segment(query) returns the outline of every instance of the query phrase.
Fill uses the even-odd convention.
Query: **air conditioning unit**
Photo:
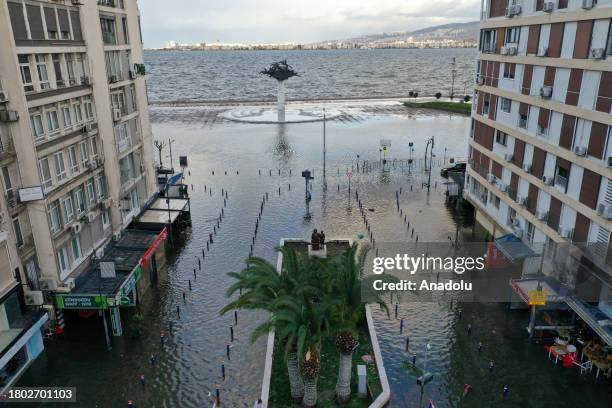
[[[87,85],[85,86],[91,85],[91,80],[89,76],[85,76],[85,75],[81,77],[81,85]]]
[[[546,12],[550,13],[550,12],[554,11],[555,4],[553,3],[555,2],[545,2],[543,5],[543,11]]]
[[[122,116],[121,110],[116,108],[114,109],[113,110],[113,120],[116,122],[120,121]]]
[[[507,185],[503,183],[499,183],[498,186],[499,188],[502,192],[506,192],[508,189],[508,185]]]
[[[542,221],[547,219],[548,213],[549,212],[543,211],[536,211],[535,215],[537,219]]]
[[[595,6],[596,2],[596,0],[583,0],[582,3],[582,8],[585,9],[591,9]]]
[[[523,170],[527,173],[531,173],[532,167],[532,165],[530,164],[524,164],[522,168],[523,168]]]
[[[491,183],[495,183],[496,181],[496,176],[490,173],[487,176],[487,180]]]
[[[83,4],[79,1],[81,0],[71,0],[71,4],[77,6],[79,6]]]
[[[543,57],[547,56],[548,52],[548,47],[544,46],[538,48],[537,55],[539,57]]]
[[[608,220],[612,219],[612,205],[604,203],[600,203],[597,208],[597,214],[607,220]]]
[[[512,56],[516,56],[518,52],[518,48],[516,46],[512,45],[511,46],[507,46],[507,55]]]
[[[558,230],[559,235],[564,238],[569,238],[571,233],[571,230],[568,228],[561,226],[560,226]]]
[[[2,90],[0,90],[0,103],[5,103],[9,101],[9,96],[8,91]]]
[[[554,178],[552,177],[543,176],[542,179],[543,182],[547,185],[553,185],[554,183]]]
[[[519,228],[515,228],[513,232],[516,237],[518,238],[522,238],[523,234],[523,229]]]
[[[39,306],[43,304],[44,302],[43,292],[41,291],[25,291],[24,294],[24,301],[26,305],[31,306]]]
[[[540,96],[543,98],[551,98],[552,96],[553,88],[550,86],[542,86],[540,90]]]
[[[41,290],[46,291],[55,291],[57,288],[57,283],[55,279],[46,277],[42,277],[39,279],[39,283]]]
[[[514,157],[512,153],[506,153],[504,156],[504,158],[507,162],[511,162],[514,158]]]
[[[508,47],[504,46],[503,45],[500,49],[500,54],[503,55],[508,55]]]
[[[71,225],[71,232],[76,235],[77,234],[79,234],[82,230],[82,224],[79,222],[75,222],[75,223]]]
[[[587,148],[583,146],[575,146],[574,149],[574,153],[579,156],[585,156],[587,152]]]
[[[506,8],[506,11],[505,16],[511,18],[515,16],[520,14],[522,10],[521,5],[510,5],[510,6]]]
[[[19,119],[19,115],[17,111],[5,110],[1,111],[0,112],[0,122],[4,122],[6,123],[13,122],[17,122]]]
[[[477,85],[480,85],[481,86],[485,84],[485,78],[483,76],[479,76],[476,81]]]
[[[593,59],[605,59],[606,55],[605,50],[604,48],[594,48],[596,49],[592,49],[590,55],[592,60]]]
[[[517,196],[516,202],[520,205],[523,206],[526,204],[526,199],[525,197]]]

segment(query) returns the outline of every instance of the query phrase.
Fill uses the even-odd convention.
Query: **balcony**
[[[19,201],[15,190],[8,190],[5,195],[5,199],[9,212],[14,212],[20,208],[21,204]]]
[[[568,183],[568,178],[564,177],[560,175],[556,175],[555,178],[554,183],[555,187],[560,187],[565,191],[567,187]]]
[[[35,245],[33,237],[33,236],[30,232],[30,234],[23,237],[22,238],[21,242],[18,242],[18,252],[21,257],[23,257],[35,249]]]

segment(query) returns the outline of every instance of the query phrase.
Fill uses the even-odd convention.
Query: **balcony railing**
[[[568,179],[565,177],[558,175],[556,175],[555,180],[555,186],[559,186],[563,188],[564,189],[566,189],[568,184]]]
[[[28,252],[35,247],[34,239],[32,234],[30,234],[23,237],[21,242],[20,242],[18,247],[18,251],[20,254],[24,254]]]

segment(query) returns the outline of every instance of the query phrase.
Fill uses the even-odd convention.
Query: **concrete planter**
[[[376,365],[381,384],[382,391],[369,407],[372,408],[377,408],[386,406],[390,398],[390,389],[380,349],[372,316],[370,305],[366,305],[366,319],[370,338],[372,345]],[[262,401],[265,408],[269,407],[269,402],[271,382],[273,359],[275,336],[274,330],[268,334],[264,372],[262,383],[261,396]],[[286,242],[304,242],[300,239],[280,239],[280,246],[283,247]],[[276,269],[280,271],[283,261],[282,254],[278,254]],[[352,246],[352,239],[338,239],[348,241]]]

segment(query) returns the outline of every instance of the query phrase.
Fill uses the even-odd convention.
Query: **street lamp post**
[[[172,143],[176,140],[172,139],[169,139],[169,146],[170,162],[171,166],[170,167],[172,171],[174,171],[173,166],[172,149]]]
[[[325,108],[323,108],[323,186],[325,190],[327,188],[326,177],[326,115]]]
[[[428,180],[426,184],[429,193],[430,189],[431,176],[432,168],[433,153],[434,143],[434,137],[432,136],[427,142],[425,153],[425,161],[424,163],[425,167],[425,171],[428,171]],[[429,157],[430,155],[429,163],[429,167],[428,169],[427,162],[428,148],[429,150]]]

